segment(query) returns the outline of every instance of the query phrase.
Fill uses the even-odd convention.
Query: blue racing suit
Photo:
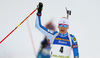
[[[37,16],[35,24],[36,28],[49,38],[50,42],[52,45],[50,54],[51,56],[51,58],[70,58],[71,50],[72,48],[74,56],[75,57],[79,57],[78,48],[78,44],[74,35],[68,33],[62,34],[56,31],[53,31],[48,29],[41,25],[41,13],[37,13]],[[68,35],[69,35],[69,36],[68,37]],[[71,38],[71,39],[70,40],[70,38]]]

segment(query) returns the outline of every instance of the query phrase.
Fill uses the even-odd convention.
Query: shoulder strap
[[[70,42],[72,48],[72,42],[70,34],[68,32],[68,35]]]
[[[52,47],[54,40],[59,33],[56,33],[53,38],[51,45],[51,47]]]

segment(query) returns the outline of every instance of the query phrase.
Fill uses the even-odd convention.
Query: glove
[[[76,58],[80,58],[78,57],[73,57]]]
[[[43,5],[40,1],[37,7],[38,8],[38,12],[36,13],[41,13]]]

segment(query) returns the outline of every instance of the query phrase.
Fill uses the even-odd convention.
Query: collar
[[[60,36],[63,37],[67,36],[69,34],[67,33],[63,34],[59,33]]]

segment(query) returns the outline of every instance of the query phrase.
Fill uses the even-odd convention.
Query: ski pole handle
[[[5,38],[0,41],[0,44],[11,34],[23,23],[25,21],[38,9],[36,8],[33,12],[26,17],[17,27],[14,27],[16,28],[12,30]]]
[[[67,18],[68,19],[69,19],[69,15],[71,15],[71,11],[69,9],[68,11],[66,6],[65,9],[66,7]]]

